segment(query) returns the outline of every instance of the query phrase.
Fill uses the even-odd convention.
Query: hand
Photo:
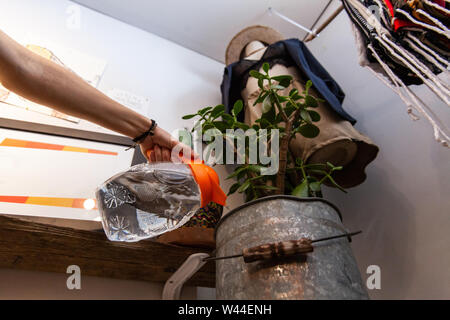
[[[192,158],[193,157],[197,157],[194,152],[191,148],[174,139],[168,132],[161,128],[157,126],[154,131],[154,136],[147,136],[145,140],[140,144],[141,151],[144,156],[149,162],[173,161],[172,156],[172,149],[176,146],[181,149],[182,155],[186,155],[190,154]],[[181,155],[178,154],[174,157],[180,158]],[[150,151],[150,156],[147,155],[148,151]]]

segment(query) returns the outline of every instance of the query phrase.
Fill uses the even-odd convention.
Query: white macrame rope
[[[450,138],[441,127],[443,127],[439,120],[434,120],[438,117],[428,108],[426,104],[411,91],[395,74],[389,67],[386,63],[383,62],[371,45],[367,46],[373,53],[375,57],[391,80],[395,85],[397,89],[390,85],[383,79],[382,81],[397,94],[408,107],[408,113],[413,120],[417,120],[419,119],[412,111],[412,107],[423,115],[433,127],[434,136],[435,140],[445,147],[449,147]],[[410,100],[403,95],[401,91],[402,87],[408,95]],[[369,67],[370,70],[379,78],[381,77],[374,71]],[[427,111],[432,114],[430,116]],[[413,102],[409,101],[412,100]]]
[[[434,133],[436,141],[440,143],[441,145],[445,147],[450,148],[450,139],[448,134],[446,134],[445,129],[448,132],[448,128],[444,125],[442,123],[433,111],[429,109],[427,105],[423,102],[423,100],[414,93],[408,88],[407,89],[411,94],[414,98],[417,103],[421,103],[422,106],[426,107],[435,121],[436,123],[436,127],[432,128],[434,129]],[[443,137],[441,138],[436,138],[437,137]]]
[[[449,147],[450,137],[442,128],[444,128],[439,119],[429,107],[413,92],[408,88],[379,56],[374,52],[374,55],[392,82],[398,89],[394,90],[405,103],[408,108],[408,112],[413,119],[418,117],[411,112],[414,109],[424,116],[433,127],[434,135],[435,139],[445,147]],[[438,97],[449,105],[447,97],[431,82],[424,78],[421,72],[414,67],[412,64],[405,60],[415,60],[404,53],[406,50],[394,43],[389,45],[389,39],[385,40],[390,33],[387,29],[383,27],[378,19],[374,19],[372,14],[362,3],[357,0],[346,0],[375,28],[377,35],[373,37],[394,56],[413,72],[419,76],[422,80]],[[402,91],[405,91],[408,97],[403,96]],[[372,45],[367,47],[374,51]],[[434,76],[433,72],[425,72],[430,74]],[[400,55],[395,52],[396,51],[400,52]],[[401,55],[407,55],[403,58]],[[387,81],[382,82],[386,84]],[[439,83],[441,81],[437,79]],[[388,87],[392,88],[390,85]]]
[[[422,22],[418,20],[413,17],[408,13],[405,11],[401,9],[396,9],[395,11],[400,13],[403,15],[412,22],[425,28],[435,32],[439,34],[443,35],[449,39],[450,39],[450,35],[449,32],[446,32],[438,28]]]
[[[388,85],[393,91],[397,93],[407,106],[408,108],[408,114],[413,117],[411,118],[418,121],[419,117],[415,115],[412,111],[412,108],[417,109],[415,110],[422,113],[420,109],[419,109],[413,104],[405,97],[404,96],[400,89],[399,80],[401,84],[403,84],[395,75],[394,73],[386,63],[380,58],[378,54],[374,49],[372,45],[367,46],[372,52],[374,56],[378,62],[382,67],[386,74],[390,79],[391,81],[395,86],[395,89],[392,85]],[[387,80],[384,80],[385,84],[387,84]],[[375,72],[375,71],[370,68],[371,70]]]
[[[385,40],[405,58],[411,63],[409,67],[413,72],[415,70],[411,68],[416,67],[432,82],[437,86],[436,91],[439,91],[438,88],[442,90],[445,98],[445,102],[450,106],[450,102],[448,99],[450,95],[450,92],[438,77],[426,66],[418,59],[407,50],[392,41],[385,35],[381,36]],[[405,62],[403,59],[402,61],[404,64]],[[420,76],[417,72],[416,74]]]
[[[405,37],[404,41],[409,45],[411,49],[415,50],[416,52],[420,54],[425,58],[431,63],[438,68],[443,72],[447,72],[447,69],[441,64],[433,57],[429,54],[420,48],[414,43],[409,39],[406,39]]]
[[[449,106],[450,106],[450,103],[448,97],[447,97],[434,85],[428,80],[410,63],[403,57],[396,53],[390,45],[391,45],[395,48],[398,47],[397,45],[392,43],[388,43],[390,40],[385,37],[382,38],[378,36],[375,36],[375,40],[376,39],[394,56],[419,77],[435,94]],[[405,49],[400,47],[400,50],[398,49],[400,52]],[[383,41],[386,40],[388,41]]]
[[[450,66],[449,65],[448,61],[440,56],[440,55],[430,48],[424,44],[423,43],[423,42],[418,39],[413,35],[409,32],[407,33],[407,37],[413,40],[416,44],[429,53],[433,56],[446,67]]]
[[[378,35],[388,42],[390,43],[390,45],[406,58],[412,62],[412,64],[408,63],[401,57],[393,52],[389,46],[384,43],[383,45],[412,71],[419,76],[426,85],[442,100],[449,106],[450,105],[448,97],[449,93],[445,85],[443,85],[440,79],[435,76],[433,72],[432,72],[421,62],[408,52],[403,47],[399,46],[393,42],[389,39],[388,35],[390,35],[389,31],[383,27],[378,19],[374,19],[372,14],[362,3],[357,0],[348,0],[371,24],[375,29]],[[423,77],[423,76],[413,65],[418,64],[421,70],[431,81],[435,83],[435,86]],[[445,92],[440,92],[439,88],[444,91]]]
[[[428,0],[424,0],[425,3],[430,6],[433,7],[439,11],[446,15],[450,15],[450,10],[449,10],[444,7],[443,7],[436,3],[432,2]],[[448,2],[450,1],[446,0],[444,1]]]
[[[444,31],[448,33],[449,30],[446,27],[443,23],[436,18],[432,16],[426,12],[421,9],[418,9],[415,11],[424,16],[433,22],[433,23]]]
[[[430,70],[428,66],[425,65],[422,61],[412,54],[412,53],[401,46],[396,46],[398,47],[398,51],[412,63],[419,68],[420,71],[440,88],[443,92],[445,94],[450,97],[450,90],[445,82],[444,82],[435,75],[433,71]],[[385,39],[392,45],[397,45],[393,42],[389,40],[391,39]]]
[[[378,72],[375,71],[371,66],[367,66],[368,69],[381,81],[388,87],[398,95],[405,104],[407,107],[407,112],[413,121],[416,121],[420,119],[413,111],[413,108],[417,110],[417,108],[413,105],[411,103],[403,94],[399,89],[399,86],[392,77],[393,76],[389,76],[391,82],[390,82]],[[394,83],[395,87],[391,84]],[[385,69],[385,73],[389,73],[386,71]]]
[[[418,120],[419,118],[413,113],[412,109],[415,109],[425,116],[425,117],[432,126],[435,140],[445,147],[448,147],[450,139],[441,127],[440,121],[435,121],[432,117],[437,118],[434,114],[426,105],[423,101],[419,98],[399,79],[397,77],[387,65],[379,59],[378,59],[387,73],[388,73],[391,80],[395,84],[397,88],[395,88],[391,85],[384,79],[381,81],[384,83],[396,93],[399,95],[399,96],[408,107],[408,113],[412,120]],[[402,93],[402,88],[405,90],[409,97],[409,98],[415,102],[410,102]],[[369,67],[369,71],[370,69],[379,79],[383,79],[379,74],[374,71]],[[425,108],[433,115],[431,116],[424,110]],[[399,81],[400,85],[396,82]],[[415,103],[416,105],[412,104]]]

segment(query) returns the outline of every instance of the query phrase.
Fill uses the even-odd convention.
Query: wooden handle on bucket
[[[283,258],[299,254],[305,254],[303,253],[313,252],[313,248],[311,239],[303,238],[299,240],[286,241],[275,243],[265,244],[251,248],[247,248],[243,250],[243,254],[244,262],[248,263],[261,260],[268,260],[276,258]]]

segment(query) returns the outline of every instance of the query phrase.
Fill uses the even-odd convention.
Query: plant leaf
[[[226,122],[222,121],[215,121],[211,123],[219,130],[223,132],[227,129],[231,129],[231,128]]]
[[[263,78],[259,78],[258,81],[258,87],[263,90],[264,88],[264,80]]]
[[[239,122],[235,122],[235,126],[243,130],[247,130],[250,129],[250,125],[249,127],[247,124]]]
[[[278,83],[280,84],[280,85],[285,88],[289,87],[290,83],[291,85],[291,80],[289,79],[284,79]]]
[[[265,76],[257,71],[255,70],[251,70],[249,73],[250,76],[254,78],[260,79],[261,78],[265,78]]]
[[[248,189],[249,186],[250,188],[251,182],[249,180],[245,181],[238,189],[238,192],[241,193]]]
[[[258,165],[250,165],[248,168],[250,171],[260,174],[262,169],[265,167]]]
[[[308,124],[303,125],[298,128],[298,132],[302,135],[307,138],[314,138],[318,136],[320,132],[319,128],[313,124],[307,123]]]
[[[272,86],[271,84],[271,89],[278,90],[282,90],[286,88],[286,87],[283,86],[279,84],[278,85],[274,84]]]
[[[317,101],[313,96],[307,95],[305,98],[305,103],[307,107],[310,107],[314,108],[318,107],[318,105]]]
[[[202,116],[206,114],[208,111],[212,109],[212,107],[206,107],[198,111],[198,114]]]
[[[253,187],[256,189],[260,189],[271,190],[278,190],[278,188],[274,186],[264,185],[258,185]]]
[[[257,99],[256,99],[253,105],[254,106],[259,103],[262,103],[264,100],[269,94],[268,92],[263,93],[262,91],[260,95]]]
[[[310,189],[315,192],[317,192],[321,191],[321,183],[319,182],[313,182],[309,184]]]
[[[290,81],[293,79],[291,75],[281,75],[272,77],[270,78],[277,81],[282,81],[286,79]]]
[[[307,197],[309,196],[308,183],[308,182],[305,178],[302,183],[297,186],[292,192],[291,194],[294,196],[301,197]]]
[[[239,175],[239,173],[240,173],[247,170],[247,167],[245,166],[241,167],[240,167],[236,169],[233,173],[229,175],[226,179],[230,179],[235,177]]]
[[[311,88],[313,84],[311,80],[308,80],[306,83],[305,87],[305,91],[308,92],[310,88]]]
[[[285,109],[284,109],[286,114],[288,115],[286,116],[290,116],[295,110],[297,110],[295,106],[293,104],[289,103],[287,103]]]
[[[227,195],[228,196],[235,193],[239,188],[241,185],[240,183],[236,183],[231,186]]]
[[[186,115],[181,118],[184,120],[186,120],[191,119],[198,115],[199,114],[188,114],[190,115]]]
[[[304,110],[300,110],[300,115],[302,119],[309,123],[313,122],[312,121],[312,119],[310,115],[307,110],[303,109]]]
[[[280,102],[284,102],[288,101],[288,97],[282,96],[283,95],[278,95],[278,99]]]
[[[272,79],[279,82],[279,85],[285,88],[289,86],[290,85],[292,80],[292,76],[288,75],[280,75],[282,76],[278,76],[272,77]]]
[[[320,121],[321,117],[319,113],[315,111],[311,110],[308,110],[308,112],[313,122],[317,122]]]
[[[241,112],[243,108],[243,104],[242,100],[237,100],[239,101],[236,101],[233,107],[233,108],[232,112],[234,116],[236,116]]]
[[[222,115],[225,111],[225,106],[223,105],[217,105],[211,112],[211,116],[215,119]]]
[[[327,177],[335,187],[342,191],[342,192],[347,193],[347,191],[342,187],[329,175],[327,175]]]
[[[271,99],[270,100],[270,95],[267,95],[263,102],[262,107],[262,112],[265,113],[266,113],[271,110],[272,106]]]
[[[264,64],[263,62],[262,69],[267,73],[268,73],[270,68],[269,64],[266,62]]]
[[[234,118],[230,115],[228,113],[224,113],[223,115],[222,113],[222,118],[230,127],[234,122]]]

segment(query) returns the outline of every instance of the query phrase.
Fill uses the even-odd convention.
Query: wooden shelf
[[[151,241],[142,241],[134,243],[112,242],[108,240],[102,231],[86,231],[31,222],[19,220],[13,217],[0,215],[0,267],[17,269],[64,273],[69,265],[79,265],[82,275],[105,277],[121,279],[160,282],[164,282],[172,275],[188,256],[194,253],[205,252],[205,249],[190,248],[164,244]],[[215,287],[215,263],[208,263],[197,273],[185,285],[209,287]]]

